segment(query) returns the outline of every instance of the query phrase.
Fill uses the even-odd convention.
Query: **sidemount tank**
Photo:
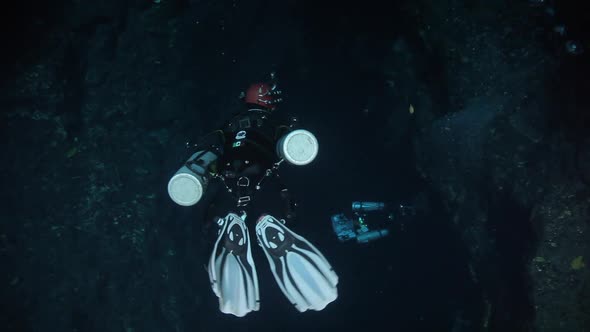
[[[277,153],[279,156],[291,164],[299,166],[306,165],[312,162],[317,156],[319,148],[318,142],[315,136],[309,131],[302,129],[297,129],[286,134],[278,140],[276,147]]]
[[[364,233],[358,234],[356,238],[358,243],[367,243],[384,237],[388,235],[389,235],[389,231],[386,229],[382,229],[378,230],[370,231]]]
[[[375,202],[355,201],[357,202],[352,202],[352,212],[357,212],[380,211],[385,209],[385,203],[381,202]]]
[[[171,178],[168,183],[168,191],[169,195],[174,202],[182,206],[191,206],[197,203],[201,199],[203,194],[206,190],[209,179],[208,168],[210,164],[217,160],[218,156],[214,153],[210,151],[198,151],[191,156],[187,161]]]

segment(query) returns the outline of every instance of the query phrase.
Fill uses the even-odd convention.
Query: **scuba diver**
[[[406,220],[417,215],[414,206],[399,204],[391,206],[381,202],[361,202],[357,201],[352,203],[352,216],[348,216],[343,213],[336,214],[331,217],[333,231],[341,242],[345,242],[354,239],[359,243],[367,243],[385,237],[389,235],[389,228],[393,222],[397,222],[402,229]],[[370,229],[368,224],[373,224],[378,229]],[[368,221],[369,217],[373,217],[371,222]]]
[[[257,271],[251,254],[250,235],[246,222],[248,209],[256,196],[273,181],[279,183],[276,194],[283,200],[284,219],[265,213],[258,218],[255,225],[256,237],[266,256],[275,279],[283,294],[301,312],[308,310],[321,310],[337,298],[338,277],[326,259],[315,246],[286,226],[286,221],[293,218],[295,205],[291,200],[288,190],[279,180],[278,170],[285,163],[302,167],[312,162],[318,154],[318,141],[311,132],[297,128],[297,118],[282,119],[276,111],[277,104],[282,101],[282,93],[277,87],[275,75],[271,74],[271,82],[251,84],[242,97],[245,107],[234,115],[222,128],[204,137],[196,146],[196,151],[168,182],[168,191],[172,200],[182,206],[190,206],[199,202],[211,182],[216,182],[232,203],[225,217],[215,219],[219,228],[207,268],[213,292],[219,299],[219,307],[222,312],[241,317],[252,311],[258,311],[260,304]],[[271,206],[264,206],[266,212]]]

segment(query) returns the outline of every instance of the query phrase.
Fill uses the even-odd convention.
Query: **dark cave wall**
[[[416,166],[433,197],[439,198],[470,257],[471,279],[481,293],[481,326],[490,331],[578,331],[588,326],[588,270],[575,264],[577,257],[589,258],[587,166],[590,162],[587,113],[580,112],[587,80],[568,85],[587,69],[580,59],[567,60],[543,41],[544,29],[522,18],[535,13],[524,3],[466,1],[424,2],[400,7],[397,21],[383,9],[375,20],[369,16],[382,7],[341,8],[338,1],[323,9],[312,3],[257,1],[181,1],[163,0],[159,3],[147,1],[70,2],[46,4],[20,2],[1,31],[9,46],[3,51],[0,102],[4,105],[1,126],[2,148],[9,161],[1,165],[2,182],[12,192],[2,191],[2,254],[11,272],[1,276],[7,288],[3,309],[13,318],[4,325],[20,331],[46,326],[64,329],[182,330],[186,326],[208,327],[195,318],[179,319],[195,312],[217,310],[196,286],[208,283],[194,256],[206,254],[206,248],[192,240],[204,236],[190,213],[177,213],[166,197],[153,188],[163,188],[168,176],[185,157],[184,142],[209,130],[209,124],[222,122],[237,103],[237,95],[246,82],[276,69],[300,81],[319,77],[313,71],[332,70],[339,87],[356,94],[347,101],[375,116],[375,137],[391,154],[415,148],[415,155],[396,165],[398,171]],[[336,48],[348,59],[359,59],[340,68],[322,50],[328,46]],[[341,20],[323,30],[321,23],[339,9]],[[328,115],[342,115],[328,103],[324,114],[307,116],[320,121]],[[108,302],[126,315],[115,316],[103,308]],[[307,92],[310,99],[323,93],[318,82],[315,91]],[[34,312],[33,317],[19,317],[24,312]],[[369,82],[359,88],[354,81]]]
[[[432,122],[421,119],[421,131],[416,142],[417,164],[427,181],[441,194],[458,232],[462,234],[471,256],[474,280],[481,284],[484,296],[489,303],[489,315],[484,314],[483,325],[486,329],[520,331],[577,331],[587,326],[588,320],[584,311],[587,306],[587,271],[572,263],[575,258],[588,256],[588,188],[584,183],[585,173],[577,170],[575,165],[586,160],[588,151],[587,139],[580,135],[580,127],[587,128],[588,122],[578,116],[576,122],[569,119],[573,108],[582,106],[556,91],[587,86],[586,69],[579,58],[565,56],[560,48],[546,48],[547,29],[520,18],[535,14],[534,9],[497,3],[497,11],[490,12],[482,6],[437,6],[442,12],[435,10],[426,11],[432,28],[425,36],[425,40],[435,39],[447,52],[448,87],[449,107]],[[577,65],[579,76],[562,69]]]

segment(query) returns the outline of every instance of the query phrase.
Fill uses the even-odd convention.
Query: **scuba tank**
[[[352,202],[352,211],[355,212],[364,212],[377,211],[381,211],[385,209],[385,203],[381,202],[374,202],[358,201],[354,201],[356,202]]]
[[[210,151],[205,150],[194,153],[187,161],[170,179],[167,187],[170,198],[176,203],[182,206],[191,206],[199,202],[207,188],[210,177],[208,169],[211,164],[217,160],[218,155]]]

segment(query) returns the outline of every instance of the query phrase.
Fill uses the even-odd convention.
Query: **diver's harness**
[[[226,190],[236,198],[238,207],[243,207],[247,205],[251,200],[253,194],[246,189],[250,187],[250,178],[246,176],[241,176],[237,179],[236,184],[238,189],[242,188],[249,193],[244,195],[241,195],[244,193],[236,192],[227,184],[227,180],[228,176],[218,173],[213,173],[213,178],[219,179],[224,186],[225,186]],[[254,188],[256,191],[260,190],[265,179],[271,176],[276,174],[278,170],[284,159],[280,159],[277,163],[276,161],[271,168],[265,170],[264,175],[259,179]]]
[[[200,157],[207,153],[213,153],[219,155],[220,147],[213,146],[208,149],[201,151],[194,159],[188,160],[184,165],[194,172],[201,175],[208,175],[210,178],[219,179],[229,193],[236,198],[238,207],[244,207],[251,201],[253,194],[251,193],[244,194],[239,192],[241,190],[234,190],[228,183],[229,179],[233,179],[236,177],[232,174],[223,174],[219,172],[210,172],[207,174],[206,166],[199,163]],[[263,175],[258,180],[253,188],[257,191],[261,189],[263,184],[267,178],[274,175],[278,176],[278,169],[285,159],[281,159],[273,164],[272,167],[265,170]],[[249,176],[240,176],[236,182],[236,186],[238,189],[243,188],[247,193],[251,183]]]
[[[217,169],[213,170],[209,169],[207,174],[209,178],[219,179],[228,192],[236,199],[238,207],[244,207],[252,200],[253,192],[260,190],[266,179],[272,176],[278,176],[278,170],[280,166],[285,160],[281,158],[264,171],[262,175],[252,188],[253,181],[249,176],[243,175],[238,177],[234,172],[224,172]],[[249,109],[245,114],[254,113],[259,113],[259,117],[253,117],[249,116],[243,117],[244,113],[237,114],[228,122],[227,126],[230,131],[243,130],[251,128],[254,123],[257,127],[261,127],[264,121],[269,121],[267,116],[268,112],[262,109]],[[209,152],[216,154],[219,158],[223,154],[219,144],[225,145],[225,132],[222,130],[217,130],[204,136],[207,137],[214,134],[220,134],[223,139],[223,143],[211,144],[198,155],[194,158],[186,162],[186,166],[190,169],[199,174],[207,173],[205,169],[206,165],[201,165],[199,162],[201,156]],[[290,125],[283,125],[273,126],[275,136],[279,136],[281,130],[293,128],[297,120],[296,116],[289,119]],[[228,185],[229,181],[233,180],[237,177],[235,189]],[[240,147],[243,143],[239,140],[232,144],[232,148]],[[195,147],[200,144],[191,144],[187,143],[187,148]],[[246,164],[250,163],[247,159],[243,161]],[[256,144],[256,142],[250,142],[250,144]]]

